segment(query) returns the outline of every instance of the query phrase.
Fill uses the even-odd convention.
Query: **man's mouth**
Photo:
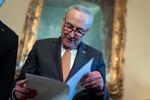
[[[67,40],[71,42],[76,41],[74,38],[67,38]]]

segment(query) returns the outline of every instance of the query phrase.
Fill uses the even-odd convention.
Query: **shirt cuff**
[[[96,94],[97,96],[101,96],[104,95],[104,91],[100,91],[102,92],[97,92]]]
[[[15,89],[13,89],[11,97],[11,100],[16,100],[15,95],[14,96]]]

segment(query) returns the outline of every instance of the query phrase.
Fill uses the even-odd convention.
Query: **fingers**
[[[101,79],[101,77],[100,72],[96,71],[92,72],[86,74],[82,77],[81,82],[88,82]]]
[[[27,79],[23,79],[25,80],[21,80],[16,83],[16,85],[22,86],[21,87],[27,83]]]
[[[33,89],[28,89],[29,91],[27,94],[28,99],[29,98],[32,98],[36,96],[37,95],[37,91]]]
[[[26,100],[27,99],[26,95],[19,92],[15,92],[15,96],[17,100]]]
[[[20,100],[25,100],[26,98],[26,91],[27,93],[26,86],[27,80],[26,79],[24,80],[18,81],[16,84],[15,88],[14,89],[14,93],[17,99]]]
[[[28,89],[28,88],[24,90],[24,92],[16,91],[15,90],[15,95],[17,99],[18,100],[26,100],[28,98],[34,98],[35,96],[36,94],[37,96],[37,91],[36,90]],[[25,91],[26,91],[27,92],[25,92]]]
[[[26,88],[18,86],[16,86],[15,89],[15,96],[17,93],[21,94],[19,93],[26,94],[27,91]]]
[[[89,80],[91,81],[83,82],[82,85],[86,88],[97,88],[100,84],[100,80]]]
[[[32,89],[27,88],[27,79],[19,81],[16,83],[16,85],[14,89],[14,93],[17,99],[18,100],[26,100],[28,98],[33,98],[37,93],[37,91]]]
[[[102,77],[100,73],[101,72],[95,71],[93,72],[87,73],[86,76],[85,74],[81,80],[81,85],[88,89],[89,88],[103,88],[104,85]]]
[[[17,82],[15,88],[15,92],[19,92],[23,93],[28,92],[26,90],[26,86],[27,80],[25,79],[26,80],[21,80]]]

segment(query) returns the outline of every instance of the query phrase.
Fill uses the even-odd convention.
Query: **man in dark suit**
[[[107,100],[108,96],[105,85],[105,73],[105,65],[103,59],[102,53],[91,47],[82,42],[82,39],[88,30],[92,22],[92,17],[89,11],[86,7],[79,5],[72,5],[68,10],[63,18],[62,25],[61,35],[60,38],[55,38],[40,40],[36,41],[30,53],[29,54],[27,59],[16,84],[13,93],[13,98],[19,100],[24,100],[27,98],[31,98],[35,96],[36,94],[33,90],[26,87],[27,80],[25,76],[25,73],[29,73],[33,74],[52,78],[59,81],[64,82],[66,83],[75,73],[81,69],[83,65],[87,63],[91,58],[94,58],[91,68],[91,72],[86,74],[82,77],[81,82],[85,89],[77,94],[73,97],[73,100]],[[69,70],[69,75],[68,73],[67,78],[64,77],[67,72],[64,73],[63,58],[65,54],[67,51],[71,52],[71,58]]]
[[[0,52],[0,100],[8,100],[10,96],[12,90],[12,86],[14,79],[16,64],[16,60],[18,44],[18,36],[8,27],[3,23],[0,20],[0,49],[1,47]],[[3,2],[2,2],[3,0],[0,3],[0,7],[1,6]]]

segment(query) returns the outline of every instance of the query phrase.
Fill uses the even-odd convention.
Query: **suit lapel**
[[[86,45],[83,43],[82,42],[79,46],[79,47],[75,60],[72,68],[70,72],[66,81],[68,81],[68,79],[70,79],[76,72],[80,70],[80,67],[81,69],[83,65],[84,66],[91,58],[91,57],[88,53],[88,51]]]
[[[57,39],[52,42],[52,46],[53,46],[55,47],[51,47],[53,56],[55,57],[53,58],[56,66],[55,67],[57,70],[58,74],[60,78],[60,81],[63,81],[62,71],[61,64],[61,42],[60,38],[58,39]]]

